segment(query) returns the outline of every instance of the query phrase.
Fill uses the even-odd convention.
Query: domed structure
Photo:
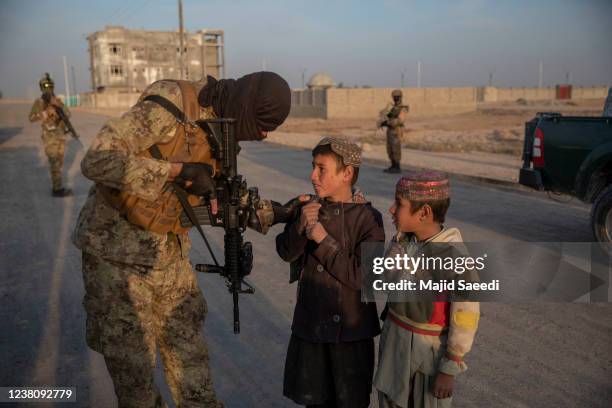
[[[310,89],[325,89],[330,88],[335,86],[335,85],[332,79],[328,74],[324,73],[317,73],[312,76],[306,86]]]

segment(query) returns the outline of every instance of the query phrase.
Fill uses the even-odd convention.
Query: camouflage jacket
[[[178,257],[187,257],[190,246],[189,235],[159,234],[148,231],[132,224],[122,217],[118,211],[109,205],[97,190],[98,184],[116,188],[145,199],[153,200],[160,194],[166,183],[171,165],[167,162],[137,155],[157,143],[167,142],[172,139],[179,125],[174,116],[155,102],[143,100],[146,96],[155,94],[164,97],[182,110],[182,98],[179,86],[175,82],[162,80],[150,85],[141,96],[138,103],[121,117],[107,122],[96,137],[81,163],[82,173],[95,183],[79,216],[72,240],[79,249],[111,261],[154,268],[164,268]],[[214,114],[211,108],[200,108],[200,119],[212,118]],[[204,86],[205,82],[197,82],[196,93]]]
[[[66,127],[51,107],[48,107],[41,97],[35,100],[28,117],[30,122],[42,121],[41,125],[44,132],[51,132],[61,134],[63,137]],[[51,103],[61,108],[66,116],[70,118],[70,113],[68,109],[57,96],[52,96]],[[48,114],[47,119],[44,119],[42,114],[46,109]]]

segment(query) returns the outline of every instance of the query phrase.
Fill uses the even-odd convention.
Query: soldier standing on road
[[[63,165],[66,139],[65,135],[67,128],[56,112],[56,108],[62,109],[67,118],[70,114],[69,110],[64,106],[61,100],[54,95],[54,83],[47,72],[40,81],[39,86],[42,92],[42,96],[34,101],[29,117],[30,122],[41,121],[42,133],[42,138],[49,165],[52,182],[52,195],[55,197],[64,197],[73,194],[70,189],[62,187],[62,169]]]
[[[409,110],[409,105],[402,105],[402,91],[398,89],[392,91],[391,95],[393,99],[393,103],[388,104],[381,112],[377,124],[379,128],[386,127],[387,131],[386,135],[387,139],[387,152],[392,165],[383,171],[389,173],[400,173],[401,149],[401,143],[402,139],[405,115]]]
[[[237,140],[260,140],[285,121],[290,109],[290,90],[285,80],[272,72],[259,72],[234,80],[216,80],[210,76],[199,82],[164,80],[151,84],[131,109],[120,118],[111,120],[102,128],[80,164],[83,174],[95,183],[78,219],[72,239],[82,252],[82,267],[85,291],[84,305],[87,315],[86,331],[87,345],[103,355],[114,386],[120,407],[164,407],[160,393],[154,383],[156,351],[159,350],[171,394],[177,407],[223,407],[214,392],[209,366],[208,350],[202,332],[207,306],[189,259],[190,242],[187,229],[178,223],[181,207],[169,183],[173,180],[187,190],[190,202],[208,194],[212,212],[217,213],[217,201],[214,197],[213,177],[218,168],[203,130],[176,119],[185,115],[189,120],[222,117],[235,117]],[[153,159],[155,149],[163,159]]]

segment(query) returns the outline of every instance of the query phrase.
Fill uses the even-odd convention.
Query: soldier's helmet
[[[41,90],[41,91],[52,90],[54,87],[54,83],[49,74],[50,73],[46,73],[43,77],[39,82],[39,86]]]
[[[394,97],[402,97],[402,91],[400,89],[396,89],[392,91],[391,96]]]

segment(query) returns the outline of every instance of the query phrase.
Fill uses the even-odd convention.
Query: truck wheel
[[[612,184],[603,189],[594,201],[591,211],[591,225],[595,238],[600,242],[612,242]]]

